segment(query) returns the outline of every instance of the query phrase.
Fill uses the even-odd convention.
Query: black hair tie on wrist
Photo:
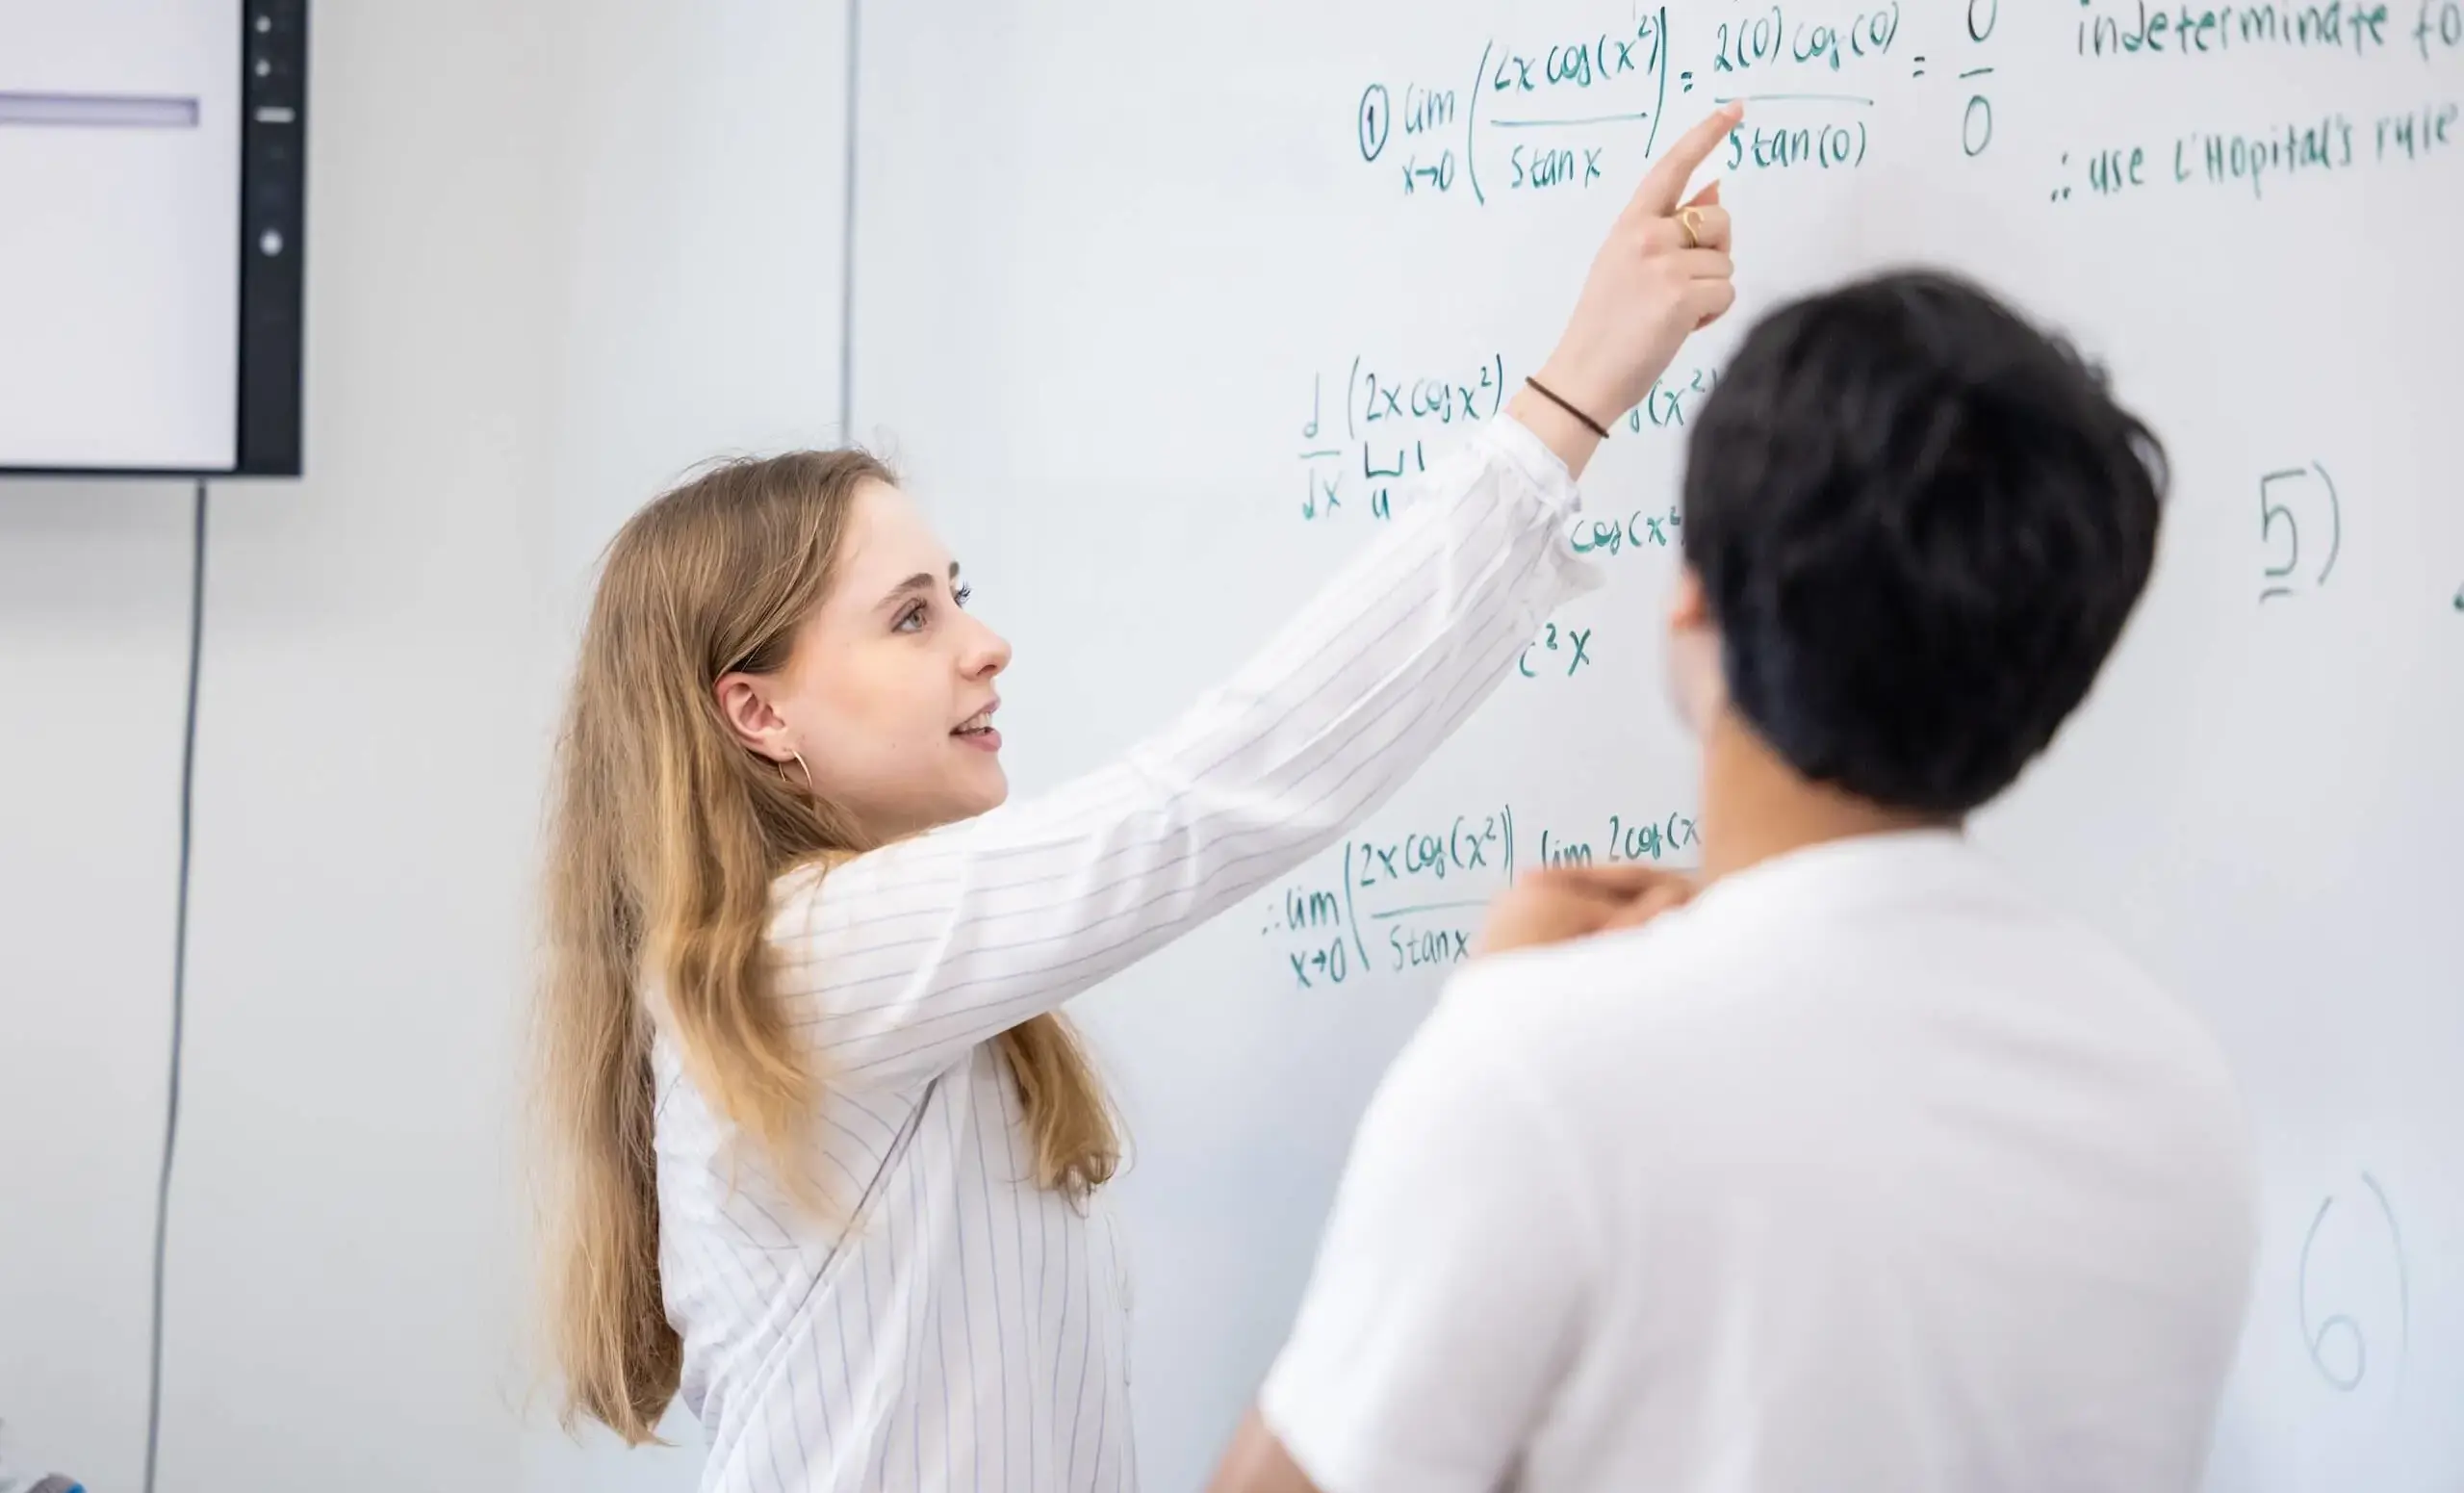
[[[1536,392],[1559,407],[1604,441],[1609,438],[1610,432],[1601,424],[1533,377],[1527,376],[1526,383]]]

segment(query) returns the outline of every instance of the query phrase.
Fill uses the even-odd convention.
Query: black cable
[[[167,1211],[179,1117],[187,962],[194,767],[200,676],[209,485],[200,477],[193,486],[192,546],[186,690],[178,809],[178,836],[169,1063],[162,1166],[158,1186],[152,1263],[152,1298],[148,1408],[142,1490],[151,1493],[155,1486],[161,1417]]]

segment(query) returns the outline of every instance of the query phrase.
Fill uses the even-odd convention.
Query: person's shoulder
[[[2154,974],[2131,953],[2100,933],[2083,928],[2073,934],[2085,952],[2082,964],[2123,998],[2117,1015],[2125,1017],[2139,1063],[2171,1098],[2178,1122],[2197,1131],[2220,1151],[2239,1156],[2252,1148],[2251,1119],[2235,1067],[2219,1032],[2189,999]]]
[[[2035,956],[2049,974],[2073,987],[2094,990],[2105,998],[2114,1020],[2127,1019],[2127,1027],[2148,1057],[2165,1059],[2192,1072],[2229,1098],[2233,1088],[2232,1066],[2216,1031],[2192,1001],[2164,979],[2119,939],[2080,913],[2022,888],[2011,894],[2034,915],[2042,942]]]
[[[2123,1118],[2139,1166],[2169,1174],[2165,1193],[2177,1218],[2203,1220],[2204,1226],[2183,1235],[2216,1244],[2228,1241],[2246,1272],[2248,1251],[2255,1248],[2263,1191],[2254,1117],[2226,1043],[2205,1015],[2117,939],[2066,914],[2054,914],[2068,956],[2059,967],[2071,1005],[2092,1012],[2109,1076],[2099,1091],[2112,1115]]]
[[[1630,1071],[1671,1049],[1669,1027],[1683,1027],[1692,1014],[1720,1005],[1720,993],[1737,984],[1725,950],[1732,946],[1686,908],[1678,908],[1640,927],[1482,956],[1464,965],[1447,983],[1430,1021],[1467,1060],[1510,1062],[1552,1089],[1580,1083],[1591,1072],[1613,1084],[1617,1070]]]
[[[2193,1171],[2252,1184],[2254,1134],[2235,1066],[2217,1029],[2195,1004],[2094,916],[1989,862],[1983,875],[1989,895],[1976,928],[2001,947],[1994,957],[2010,965],[2009,978],[2036,1001],[2035,1009],[2081,1050],[2097,1053],[2114,1076],[2104,1091],[2112,1104],[2133,1106],[2142,1135],[2167,1137],[2164,1146]]]
[[[1446,1000],[1482,1009],[1507,1002],[1553,1007],[1601,998],[1617,987],[1630,984],[1644,965],[1666,958],[1670,930],[1680,914],[1674,912],[1646,926],[1477,956],[1456,972],[1448,983]]]
[[[1718,981],[1739,954],[1752,955],[1755,941],[1734,937],[1740,930],[1728,908],[1698,901],[1672,908],[1641,926],[1477,957],[1456,973],[1450,984],[1449,997],[1475,1006],[1505,1006],[1519,1013],[1562,1013],[1575,1016],[1604,1001],[1624,1005],[1638,991],[1692,988]]]

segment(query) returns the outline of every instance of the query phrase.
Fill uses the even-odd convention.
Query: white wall
[[[422,7],[325,4],[313,14],[307,479],[216,486],[198,746],[186,1091],[172,1208],[161,1488],[690,1487],[695,1453],[629,1454],[554,1432],[523,1353],[529,1280],[514,1122],[535,844],[546,747],[588,560],[620,518],[692,461],[724,450],[830,441],[836,433],[844,15],[838,4],[444,0]],[[165,1091],[189,545],[184,486],[0,484],[0,1415],[23,1458],[114,1490],[137,1486],[142,1458],[149,1247]]]
[[[98,1487],[135,1486],[143,1424],[152,1210],[163,1121],[189,566],[188,494],[162,484],[8,483],[0,484],[0,1413],[11,1446],[89,1467]]]

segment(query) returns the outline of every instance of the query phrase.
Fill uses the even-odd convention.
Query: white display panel
[[[0,469],[230,470],[237,462],[239,395],[242,7],[222,0],[0,0]]]

